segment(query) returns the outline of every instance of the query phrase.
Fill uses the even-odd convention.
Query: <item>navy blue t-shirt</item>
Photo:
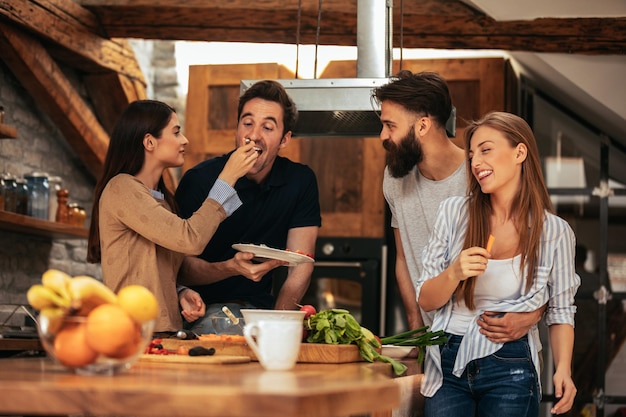
[[[263,184],[258,184],[243,177],[236,182],[235,188],[243,204],[230,216],[221,223],[215,234],[199,257],[210,262],[224,261],[233,257],[236,252],[231,246],[236,243],[264,244],[272,248],[286,249],[287,234],[290,228],[313,226],[321,226],[321,221],[318,186],[315,174],[308,166],[293,162],[286,158],[277,156],[269,176]],[[259,308],[272,308],[275,300],[272,294],[272,273],[270,272],[258,282],[254,282],[242,276],[234,276],[212,284],[190,287],[199,292],[207,305],[232,300],[248,301]],[[188,170],[181,179],[175,195],[181,217],[188,218],[200,207],[224,166],[230,153],[203,162]]]

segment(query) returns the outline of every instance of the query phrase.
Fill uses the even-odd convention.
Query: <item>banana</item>
[[[61,271],[54,269],[48,269],[42,276],[42,284],[46,287],[51,289],[58,294],[58,295],[69,303],[71,300],[71,296],[69,290],[69,281],[71,280],[71,276]]]
[[[89,276],[75,276],[69,282],[69,290],[72,301],[72,309],[78,312],[77,315],[86,315],[94,308],[104,303],[116,303],[117,297],[115,293],[99,280]]]
[[[64,307],[66,308],[70,306],[70,302],[68,299],[64,299],[51,289],[40,284],[36,284],[31,286],[27,292],[27,299],[30,305],[37,310],[41,310],[48,307]]]
[[[55,307],[46,307],[41,310],[39,316],[39,322],[41,329],[44,334],[56,334],[61,328],[63,324],[63,321],[66,316],[66,310],[61,308]]]

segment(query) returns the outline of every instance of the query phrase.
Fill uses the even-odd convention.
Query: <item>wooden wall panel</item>
[[[183,172],[205,159],[228,152],[234,148],[237,106],[239,94],[240,83],[241,79],[265,79],[292,78],[293,74],[287,69],[277,64],[270,64],[209,65],[194,65],[189,67],[189,84],[186,108],[186,123],[184,132],[190,142],[188,146]],[[294,141],[281,153],[286,156],[295,156],[299,155],[298,145],[298,141]]]
[[[352,137],[311,138],[299,137],[281,151],[281,155],[308,165],[316,172],[320,193],[322,220],[321,236],[364,237],[383,237],[387,221],[385,217],[385,202],[382,190],[382,181],[385,164],[385,153],[379,137],[356,138]],[[276,64],[190,66],[186,135],[190,142],[184,170],[207,158],[230,151],[234,145],[237,101],[240,79],[261,79],[294,78],[288,70]],[[477,118],[491,110],[505,110],[505,61],[500,58],[482,59],[419,60],[403,61],[403,68],[416,72],[423,71],[434,71],[439,73],[448,81],[454,105],[457,107],[457,137],[452,140],[461,147],[465,121]],[[336,61],[329,64],[324,70],[320,78],[350,78],[356,76],[356,61]],[[399,71],[399,64],[395,62],[394,71]]]

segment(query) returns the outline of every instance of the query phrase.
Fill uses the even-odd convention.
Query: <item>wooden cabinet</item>
[[[387,224],[385,217],[385,201],[382,192],[382,181],[385,164],[385,152],[378,137],[349,137],[316,138],[299,137],[292,140],[289,146],[281,151],[281,155],[310,166],[316,173],[319,185],[322,216],[321,236],[360,237],[384,237]],[[183,171],[210,157],[225,153],[233,149],[234,143],[240,80],[293,78],[293,73],[278,64],[247,64],[243,65],[206,65],[190,67],[185,133],[190,141]],[[517,94],[507,94],[511,72],[507,61],[501,58],[477,59],[413,60],[403,62],[403,69],[414,71],[436,71],[448,81],[454,105],[457,109],[457,136],[452,140],[461,147],[466,120],[475,119],[492,110],[512,110],[512,103],[516,102]],[[320,78],[356,78],[356,61],[337,61],[329,64]],[[399,71],[399,63],[395,62],[393,72]]]

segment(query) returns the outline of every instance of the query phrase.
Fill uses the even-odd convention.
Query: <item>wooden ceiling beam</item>
[[[452,16],[415,16],[406,27],[395,30],[394,46],[399,46],[400,31],[403,35],[404,48],[475,49],[500,49],[508,51],[518,51],[589,54],[626,54],[626,18],[587,18],[565,19],[545,18],[528,21],[515,21],[499,22],[487,17],[466,19]]]
[[[141,84],[121,74],[110,73],[106,74],[86,75],[83,79],[85,88],[96,111],[101,124],[105,131],[111,134],[114,126],[122,112],[130,102],[147,98],[146,88]]]
[[[108,145],[109,138],[88,105],[84,102],[81,96],[74,88],[63,72],[41,44],[31,36],[8,25],[0,23],[0,47],[2,51],[2,60],[8,66],[24,88],[32,96],[34,101],[55,123],[69,144],[79,156],[89,171],[97,178],[101,173]]]
[[[47,48],[52,48],[51,54],[59,52],[63,58],[63,62],[71,64],[76,61],[72,66],[80,68],[89,72],[108,72],[112,71],[140,81],[145,85],[145,79],[131,48],[125,47],[125,42],[107,38],[102,30],[98,17],[72,0],[39,0],[35,1],[13,0],[1,0],[0,5],[0,19],[16,24],[36,35]],[[56,51],[57,47],[63,47],[63,51]]]
[[[219,1],[215,0],[189,0],[173,4],[168,0],[77,0],[98,17],[105,32],[111,37],[180,40],[335,45],[356,45],[357,29],[357,0],[325,0],[322,4],[318,34],[318,0],[302,0],[300,11],[297,0],[269,0],[253,2],[246,0]],[[546,18],[527,21],[497,21],[459,1],[441,0],[428,0],[417,2],[406,2],[400,10],[400,0],[395,0],[393,8],[394,46],[407,48],[472,49],[499,49],[513,51],[594,54],[626,54],[626,18]]]

